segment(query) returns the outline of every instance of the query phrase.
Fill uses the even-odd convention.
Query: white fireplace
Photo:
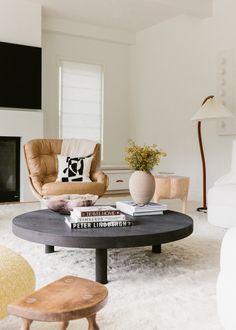
[[[18,110],[20,111],[12,110],[0,109],[0,136],[15,136],[20,137],[20,194],[20,201],[24,202],[29,201],[34,201],[35,199],[31,191],[29,186],[28,175],[25,161],[24,156],[23,145],[28,141],[32,139],[39,138],[43,137],[43,111],[30,111]]]

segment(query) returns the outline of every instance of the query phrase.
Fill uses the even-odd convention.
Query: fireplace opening
[[[19,201],[20,199],[20,137],[0,137],[0,202],[4,202]]]

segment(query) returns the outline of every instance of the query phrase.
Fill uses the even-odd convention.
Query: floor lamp
[[[198,122],[197,128],[198,132],[198,138],[200,150],[202,165],[203,190],[203,203],[202,207],[197,208],[197,211],[207,213],[206,187],[206,165],[202,140],[201,131],[201,122],[207,120],[217,119],[224,118],[233,117],[233,115],[223,104],[216,100],[217,99],[213,96],[210,96],[206,97],[202,104],[201,108],[200,108],[191,119]]]

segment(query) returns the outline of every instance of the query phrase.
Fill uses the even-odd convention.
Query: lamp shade
[[[231,111],[229,110],[221,103],[214,97],[212,97],[207,100],[195,114],[192,118],[193,121],[198,121],[214,119],[223,118],[233,117],[233,115]]]

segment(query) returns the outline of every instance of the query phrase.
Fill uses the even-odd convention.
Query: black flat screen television
[[[34,109],[41,109],[41,48],[2,42],[0,42],[0,107],[5,108]]]

